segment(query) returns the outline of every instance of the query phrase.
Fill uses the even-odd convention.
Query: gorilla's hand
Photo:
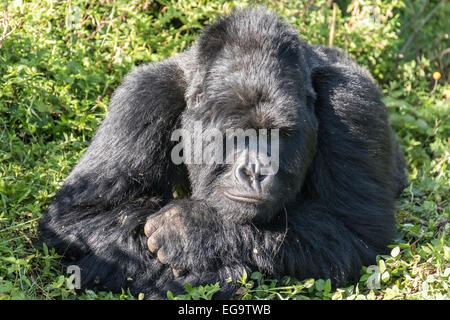
[[[173,201],[156,213],[151,215],[146,222],[144,229],[145,234],[148,238],[148,248],[160,262],[170,267],[175,277],[185,276],[191,279],[202,279],[209,274],[213,274],[216,282],[218,277],[223,280],[232,277],[238,279],[244,268],[248,271],[254,267],[271,272],[272,260],[279,248],[279,238],[285,234],[285,221],[280,229],[273,226],[270,230],[258,229],[252,224],[235,224],[221,217],[217,211],[209,206],[202,200],[182,199]],[[222,270],[219,277],[218,270]]]
[[[164,208],[157,214],[150,216],[145,225],[144,230],[145,233],[148,238],[148,247],[151,252],[156,255],[156,257],[162,264],[170,264],[174,274],[177,277],[185,273],[186,270],[177,268],[178,267],[183,267],[180,265],[176,266],[176,261],[171,261],[169,251],[171,249],[164,240],[164,238],[171,235],[181,240],[186,237],[186,230],[184,218],[181,212],[181,208],[175,205],[169,205]]]
[[[202,272],[210,268],[214,265],[214,255],[208,254],[218,249],[214,236],[219,232],[217,224],[212,223],[215,219],[216,215],[214,211],[208,207],[203,202],[192,200],[179,200],[172,202],[156,213],[151,215],[146,222],[144,229],[145,234],[148,238],[148,248],[160,262],[169,266],[173,270],[173,274],[177,277],[185,274],[190,271]]]

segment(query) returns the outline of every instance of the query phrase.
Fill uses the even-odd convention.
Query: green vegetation
[[[66,285],[67,275],[61,271],[58,255],[37,243],[37,222],[61,183],[80,158],[107,110],[110,96],[126,73],[138,64],[163,60],[188,48],[197,37],[202,27],[212,22],[217,14],[228,12],[234,7],[248,6],[249,1],[126,0],[9,1],[0,1],[0,299],[143,299],[142,295],[133,298],[129,293],[88,292],[78,293]],[[405,150],[411,184],[404,192],[399,202],[397,238],[392,242],[392,255],[379,257],[378,268],[363,268],[359,284],[343,288],[333,288],[325,278],[299,282],[289,277],[278,282],[264,277],[258,272],[242,276],[238,299],[450,299],[450,243],[449,164],[450,123],[449,119],[450,81],[450,2],[443,0],[340,0],[334,9],[331,0],[259,1],[280,14],[297,29],[302,38],[314,44],[332,44],[347,51],[370,70],[383,90],[393,125]],[[219,285],[212,285],[198,288],[187,287],[186,295],[178,297],[168,294],[168,298],[210,298]],[[369,286],[373,279],[380,280],[380,286]],[[433,80],[433,72],[440,72],[440,79]],[[332,24],[335,30],[330,38]]]

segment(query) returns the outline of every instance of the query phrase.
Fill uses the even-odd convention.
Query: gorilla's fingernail
[[[155,241],[151,236],[149,239],[148,237],[148,249],[151,251],[149,252],[155,253],[158,248],[157,247]]]

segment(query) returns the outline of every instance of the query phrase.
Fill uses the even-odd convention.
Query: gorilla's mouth
[[[226,190],[222,190],[222,192],[227,198],[231,200],[249,203],[253,204],[257,204],[263,202],[265,199],[261,197],[251,194],[233,194],[229,192]]]

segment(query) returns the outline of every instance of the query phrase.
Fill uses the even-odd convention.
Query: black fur
[[[300,40],[294,30],[284,24],[278,17],[258,7],[234,12],[206,29],[196,44],[183,54],[159,63],[141,66],[129,74],[113,95],[109,112],[87,151],[67,179],[41,220],[40,230],[43,241],[66,257],[67,263],[81,266],[82,287],[116,291],[129,288],[133,294],[144,293],[149,297],[165,298],[167,290],[182,293],[184,281],[194,285],[221,282],[223,298],[232,293],[243,270],[260,270],[274,277],[288,275],[303,279],[307,277],[331,278],[336,286],[358,279],[362,265],[374,264],[376,255],[385,252],[394,232],[394,201],[405,186],[404,161],[389,123],[386,109],[381,101],[381,95],[369,73],[336,49],[310,46]],[[174,144],[169,137],[175,128],[189,128],[194,121],[203,121],[203,128],[279,128],[281,136],[280,167],[277,177],[278,186],[271,189],[272,201],[262,207],[230,200],[219,192],[222,186],[232,187],[227,177],[228,165],[174,165],[169,157]],[[162,264],[148,249],[143,227],[147,219],[172,207],[182,208],[176,221],[166,224],[159,245],[164,248],[166,264]],[[192,191],[188,199],[174,200],[172,194],[178,186]],[[171,272],[173,268],[185,270],[184,275],[177,277]],[[255,222],[252,217],[263,217]]]

